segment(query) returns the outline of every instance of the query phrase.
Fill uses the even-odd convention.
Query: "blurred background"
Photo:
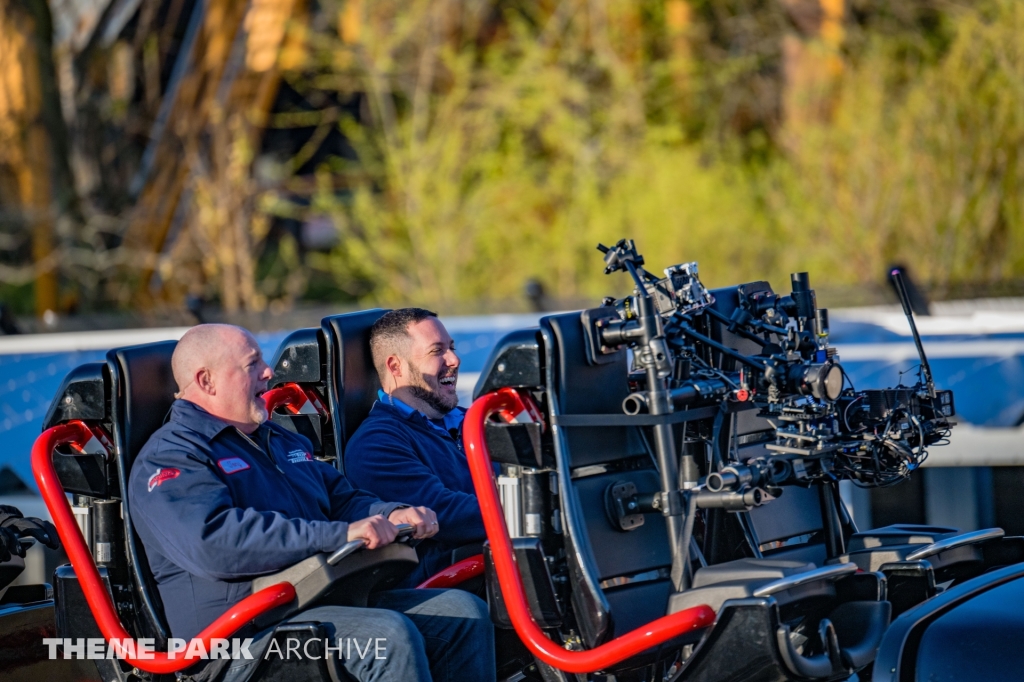
[[[27,466],[28,449],[54,392],[67,370],[115,345],[176,336],[198,321],[230,320],[257,330],[269,357],[285,330],[316,324],[324,314],[371,306],[424,305],[453,320],[460,344],[483,358],[503,328],[532,322],[541,311],[597,305],[602,296],[626,294],[626,280],[604,277],[595,243],[633,237],[652,270],[695,259],[709,288],[764,278],[787,291],[789,272],[809,271],[821,306],[833,309],[835,342],[859,387],[894,385],[917,360],[885,275],[897,263],[911,275],[940,386],[955,389],[961,422],[948,449],[936,448],[927,474],[891,491],[846,491],[861,525],[924,521],[1024,532],[1024,363],[1024,2],[1009,0],[0,0],[0,332],[0,494],[38,502]],[[451,316],[518,312],[521,318]],[[459,389],[471,390],[472,360]]]
[[[448,310],[530,309],[526,288],[558,301],[591,300],[625,284],[602,277],[593,245],[627,236],[666,264],[697,259],[709,286],[761,279],[783,281],[791,271],[808,270],[828,306],[883,302],[885,267],[902,261],[934,299],[1024,294],[1024,7],[1015,0],[95,0],[0,0],[0,299],[26,330],[67,317],[116,313],[191,321],[188,311],[279,313],[313,303],[346,305],[417,300]]]

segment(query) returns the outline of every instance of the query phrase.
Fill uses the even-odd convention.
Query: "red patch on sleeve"
[[[158,468],[154,474],[148,479],[148,491],[151,492],[156,487],[162,484],[164,481],[176,478],[180,475],[180,470],[175,468]]]

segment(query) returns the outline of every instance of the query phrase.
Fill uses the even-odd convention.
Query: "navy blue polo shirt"
[[[189,401],[177,400],[172,405],[169,421],[156,431],[140,452],[131,470],[128,488],[131,517],[148,556],[149,565],[156,580],[172,636],[187,639],[193,637],[238,601],[251,594],[251,579],[278,571],[319,552],[331,552],[347,542],[348,523],[377,514],[387,515],[402,504],[383,502],[372,494],[355,489],[335,467],[313,459],[310,441],[269,421],[248,436]]]
[[[428,507],[436,513],[439,524],[439,533],[416,546],[420,562],[415,572],[399,586],[406,587],[414,586],[451,564],[452,550],[467,545],[482,543],[486,538],[479,506],[461,439],[461,428],[448,430],[430,422],[423,414],[395,400],[395,406],[378,400],[344,449],[345,471],[354,484],[385,499],[403,501],[408,504]],[[456,423],[460,426],[465,409],[456,407],[457,414],[443,424]]]

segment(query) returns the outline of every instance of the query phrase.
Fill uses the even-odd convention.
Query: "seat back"
[[[325,317],[322,321],[321,328],[324,339],[326,388],[330,412],[334,426],[333,433],[339,468],[343,471],[344,451],[345,445],[368,414],[377,398],[377,391],[382,387],[373,364],[369,346],[370,329],[375,322],[388,311],[384,309],[371,310]]]
[[[112,378],[112,388],[116,391],[112,397],[111,414],[117,456],[123,459],[126,470],[130,471],[136,457],[151,436],[164,422],[171,406],[175,399],[176,385],[171,368],[171,357],[176,346],[175,340],[111,350],[107,355],[107,364]]]
[[[606,512],[606,491],[620,483],[632,483],[641,494],[659,491],[658,474],[637,427],[562,427],[553,430],[566,542],[573,589],[574,608],[586,646],[592,647],[664,615],[671,586],[668,576],[671,564],[664,519],[658,515],[645,515],[643,524],[626,532],[615,527]],[[540,322],[545,363],[546,391],[556,425],[558,415],[622,414],[622,399],[628,394],[626,350],[602,357],[599,364],[588,360],[584,326],[579,312],[544,317]]]
[[[317,458],[332,462],[344,473],[344,450],[347,443],[369,412],[377,398],[380,382],[373,364],[369,346],[370,327],[388,310],[373,309],[324,317],[319,328],[301,329],[291,333],[282,342],[270,363],[275,373],[268,386],[275,388],[287,383],[296,383],[323,403],[326,412],[293,414],[273,413],[271,420],[310,439]]]
[[[275,411],[270,414],[271,421],[285,428],[308,438],[312,445],[314,458],[339,466],[339,458],[335,449],[334,427],[328,410],[320,408],[327,404],[327,369],[324,361],[326,341],[322,330],[317,327],[299,329],[289,334],[281,343],[270,362],[274,374],[267,386],[272,389],[288,384],[298,384],[303,390],[316,397],[316,401],[321,407],[297,413]]]
[[[791,558],[820,564],[825,560],[825,549],[818,534],[824,527],[819,486],[802,487],[793,485],[784,487],[782,496],[766,504],[742,514],[754,542],[759,546],[789,542],[787,549],[775,548],[765,548],[765,554],[783,553],[796,551],[798,545],[814,545],[806,547],[807,553]],[[773,436],[773,428],[767,419],[757,416],[753,409],[736,415],[735,434],[727,434],[726,438],[730,440],[734,437],[737,443],[753,439],[754,443],[738,446],[732,456],[740,462],[770,454],[762,440]]]
[[[807,561],[821,565],[827,556],[820,534],[824,526],[819,486],[813,485],[807,488],[796,486],[787,486],[779,498],[765,505],[739,515],[747,531],[752,553],[756,554],[761,546],[786,543],[784,547],[765,548],[765,555],[777,558]],[[774,428],[766,418],[758,417],[754,409],[735,414],[735,434],[728,428],[723,429],[722,451],[729,452],[728,443],[751,443],[738,446],[732,457],[739,462],[768,454],[764,444],[774,434]],[[713,290],[714,308],[726,318],[730,318],[739,306],[739,295],[771,294],[772,290],[767,282],[755,282],[742,285]],[[712,338],[746,355],[756,355],[762,352],[761,345],[729,331],[727,327],[716,320],[709,320],[709,333]],[[733,359],[717,354],[713,359],[721,369],[732,370],[736,365]]]
[[[107,355],[106,369],[109,373],[111,390],[110,419],[114,444],[114,455],[121,491],[126,491],[130,471],[136,457],[151,435],[163,424],[174,398],[176,386],[171,370],[171,356],[177,342],[168,341],[111,350]],[[131,517],[130,503],[127,494],[121,494],[121,517],[123,521],[125,549],[132,597],[134,601],[140,635],[154,639],[158,650],[164,650],[169,632],[158,593],[143,546],[135,532]]]

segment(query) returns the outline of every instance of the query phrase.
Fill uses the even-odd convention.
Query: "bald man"
[[[334,467],[313,459],[310,441],[269,421],[262,397],[272,374],[250,332],[230,325],[200,325],[189,330],[178,342],[171,362],[178,391],[167,421],[144,446],[131,469],[128,492],[132,517],[155,577],[172,636],[189,640],[233,605],[252,593],[251,579],[286,568],[318,552],[331,552],[353,539],[362,538],[371,549],[395,540],[397,523],[413,524],[416,538],[429,538],[438,531],[437,518],[430,509],[386,501],[354,488]],[[384,654],[331,659],[358,680],[405,681],[440,679],[494,679],[493,632],[484,602],[464,592],[437,590],[396,590],[371,597],[371,610],[324,605],[298,614],[288,620],[324,622],[332,640],[380,638],[387,642]],[[245,680],[268,642],[271,629],[255,635],[252,661],[232,661],[224,680]],[[212,665],[203,673],[213,678]]]

